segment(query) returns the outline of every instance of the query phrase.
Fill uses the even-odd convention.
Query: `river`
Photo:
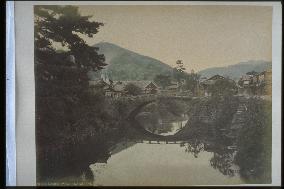
[[[106,163],[95,163],[90,166],[94,176],[94,185],[111,186],[125,186],[129,185],[136,186],[163,186],[178,185],[182,186],[195,185],[231,185],[244,183],[238,174],[234,174],[234,176],[229,176],[221,173],[218,169],[214,169],[210,162],[215,158],[218,165],[218,159],[216,160],[218,154],[214,156],[214,152],[205,149],[203,143],[193,143],[189,146],[187,143],[177,144],[171,143],[166,145],[166,142],[160,141],[158,145],[157,141],[148,142],[150,141],[141,141],[138,143],[131,141],[123,141],[110,150],[112,155],[107,161]],[[186,125],[188,117],[184,115],[177,120],[169,122],[167,121],[159,121],[157,127],[163,128],[165,127],[169,128],[163,131],[165,132],[154,133],[166,136],[175,134]],[[218,167],[226,167],[228,165],[221,165]]]
[[[232,176],[223,175],[222,173],[210,165],[210,160],[213,156],[213,153],[204,151],[199,153],[197,159],[190,153],[185,152],[185,148],[180,146],[180,144],[159,144],[137,143],[111,156],[106,163],[93,163],[90,167],[94,175],[94,185],[98,185],[109,186],[113,185],[120,186],[133,185],[137,186],[180,185],[227,185],[240,184],[244,183],[238,175]]]
[[[244,145],[251,145],[247,143],[237,145],[236,138],[229,136],[231,130],[218,129],[220,130],[213,129],[219,127],[207,124],[193,125],[186,124],[190,116],[183,113],[178,115],[174,112],[168,111],[164,108],[161,112],[156,113],[153,106],[140,112],[136,118],[136,123],[145,129],[157,135],[161,135],[166,136],[185,133],[178,133],[182,129],[192,129],[196,132],[184,141],[147,141],[147,139],[132,141],[128,139],[120,142],[113,146],[109,151],[111,155],[106,162],[101,163],[95,162],[89,166],[94,176],[93,185],[100,186],[181,186],[204,185],[230,185],[245,184],[251,182],[248,180],[255,180],[252,182],[268,182],[267,180],[261,181],[261,177],[253,173],[261,173],[263,167],[262,162],[257,162],[256,166],[251,166],[236,160],[237,154],[245,159],[248,159],[253,155],[239,150],[244,149]],[[237,167],[236,163],[243,167]]]

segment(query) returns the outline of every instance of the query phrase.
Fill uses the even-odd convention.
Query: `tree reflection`
[[[207,141],[203,139],[203,140],[196,138],[194,139],[181,144],[182,147],[185,147],[185,152],[190,153],[196,158],[198,158],[199,153],[203,151],[212,152],[213,152],[213,156],[210,160],[210,164],[213,168],[219,170],[223,175],[234,176],[237,172],[238,174],[239,170],[238,166],[234,165],[234,160],[236,152],[236,150],[230,149],[230,145],[226,145],[225,141],[222,140],[226,138],[220,136],[216,140],[212,141]],[[225,140],[228,141],[228,138]]]
[[[214,153],[214,154],[210,161],[210,165],[215,169],[218,169],[223,175],[234,176],[237,171],[238,173],[238,169],[236,165],[235,167],[233,163],[234,161],[234,154],[230,152],[226,152],[228,153],[219,154],[221,153]]]
[[[202,151],[204,151],[204,145],[200,140],[196,139],[190,142],[184,143],[182,143],[181,146],[185,146],[185,152],[187,152],[193,154],[195,158],[197,158],[199,153]]]

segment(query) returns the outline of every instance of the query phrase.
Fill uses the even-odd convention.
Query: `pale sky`
[[[93,15],[92,20],[106,23],[92,39],[85,38],[88,44],[92,45],[102,41],[113,43],[143,55],[155,58],[165,63],[173,66],[178,59],[182,59],[188,72],[192,69],[198,71],[207,68],[225,66],[248,60],[264,60],[271,61],[272,57],[272,7],[268,6],[200,6],[194,5],[166,6],[155,5],[150,6],[134,5],[123,6],[97,5],[93,6],[78,6],[82,15]]]

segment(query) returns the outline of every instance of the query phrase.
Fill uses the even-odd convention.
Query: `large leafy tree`
[[[89,125],[98,126],[94,117],[96,112],[100,112],[104,108],[99,104],[103,101],[98,96],[88,94],[88,78],[87,73],[91,70],[97,71],[101,69],[106,65],[104,55],[99,55],[96,48],[88,45],[82,36],[93,37],[104,24],[90,20],[91,16],[81,16],[77,7],[71,6],[34,6],[35,20],[35,31],[34,35],[35,43],[35,71],[36,93],[37,156],[38,160],[37,169],[38,175],[44,177],[44,175],[51,176],[61,172],[65,174],[89,166],[89,161],[93,161],[95,157],[86,155],[87,151],[79,147],[85,141],[87,136],[80,134],[83,131],[93,132]],[[58,45],[64,46],[64,50],[59,53],[57,49]],[[84,162],[86,163],[78,168],[78,162]],[[82,161],[77,155],[78,154],[86,158]]]
[[[71,96],[78,99],[83,90],[86,90],[88,83],[88,78],[87,73],[92,70],[95,71],[102,69],[105,65],[105,57],[97,52],[98,48],[89,46],[82,37],[82,35],[92,37],[98,32],[103,23],[96,22],[90,20],[91,16],[84,16],[80,15],[78,7],[72,6],[54,6],[54,5],[34,6],[35,20],[35,69],[35,73],[37,89],[37,96]],[[59,53],[55,48],[61,45],[65,50]]]
[[[220,79],[215,82],[215,84],[211,85],[210,86],[208,89],[212,94],[214,96],[227,95],[231,95],[236,94],[237,91],[237,87],[234,81],[226,78],[224,79]]]
[[[185,79],[186,75],[187,75],[185,71],[187,69],[184,66],[183,62],[181,61],[183,60],[177,60],[176,62],[176,66],[177,67],[173,68],[173,75],[174,79],[175,79],[179,82],[183,79]]]
[[[103,26],[103,23],[96,22],[94,21],[90,21],[91,16],[81,16],[79,12],[78,7],[70,6],[48,6],[35,6],[34,10],[35,16],[35,41],[36,61],[40,62],[44,62],[48,61],[46,56],[54,53],[54,48],[53,43],[55,42],[59,43],[64,47],[68,48],[68,53],[74,55],[76,62],[77,66],[86,70],[98,70],[103,68],[105,59],[103,55],[99,55],[96,47],[89,46],[79,35],[81,34],[89,37],[93,37],[98,31],[100,26]]]

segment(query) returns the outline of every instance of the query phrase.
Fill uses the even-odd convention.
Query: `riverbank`
[[[239,136],[237,140],[238,151],[236,157],[236,162],[240,167],[240,174],[245,181],[248,183],[266,184],[271,183],[271,166],[272,144],[272,104],[270,100],[256,99],[250,99],[247,104],[247,111],[245,119],[245,127],[241,128]]]
[[[121,109],[123,106],[123,102],[115,101],[110,101],[99,93],[96,94],[84,94],[78,103],[71,102],[64,98],[37,98],[37,136],[37,183],[40,185],[49,181],[55,181],[67,177],[73,178],[74,177],[79,178],[85,173],[86,179],[92,180],[93,177],[89,170],[89,165],[95,162],[104,162],[110,157],[109,148],[123,138],[128,124],[125,120],[124,113]]]
[[[204,144],[206,149],[214,153],[215,155],[211,162],[212,166],[220,171],[224,174],[233,175],[234,173],[234,169],[236,169],[241,178],[248,184],[267,184],[271,183],[271,179],[272,129],[272,105],[270,100],[255,97],[244,99],[239,99],[234,97],[230,97],[227,99],[221,99],[214,101],[214,99],[208,99],[206,102],[196,101],[189,112],[191,116],[187,126],[182,133],[176,133],[183,136],[190,136],[191,140],[195,139],[195,142],[189,142],[187,145],[187,151],[194,154],[196,157],[203,149],[198,149]],[[205,104],[208,105],[204,109],[202,108]],[[236,166],[239,168],[231,168]],[[239,114],[238,117],[234,115]],[[212,114],[215,116],[210,117]]]

